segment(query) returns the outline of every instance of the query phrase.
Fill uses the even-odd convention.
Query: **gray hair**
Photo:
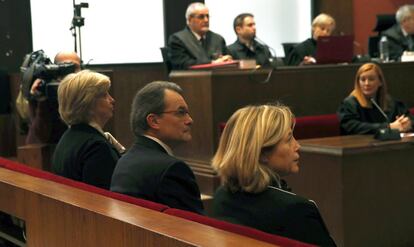
[[[188,6],[185,14],[185,18],[186,18],[188,24],[188,21],[190,17],[196,10],[208,8],[202,3],[200,2],[195,2],[193,3],[192,3]]]
[[[396,13],[396,16],[395,16],[398,23],[402,23],[406,18],[410,17],[410,16],[414,11],[414,5],[404,5],[400,7]]]
[[[145,133],[145,131],[149,129],[149,126],[146,119],[149,114],[154,113],[160,113],[164,111],[165,107],[164,94],[165,96],[165,90],[171,90],[181,95],[183,91],[180,86],[172,82],[162,81],[153,81],[145,86],[137,92],[133,100],[131,110],[130,116],[130,120],[131,128],[135,136],[137,137]]]

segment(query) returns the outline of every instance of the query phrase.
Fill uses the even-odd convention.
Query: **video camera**
[[[75,64],[71,63],[53,64],[51,60],[46,56],[43,50],[38,50],[25,56],[23,64],[20,68],[22,73],[22,91],[23,95],[27,100],[34,97],[45,96],[50,99],[57,99],[57,88],[59,84],[58,79],[68,74],[75,72],[76,68]],[[41,79],[42,81],[37,91],[40,92],[39,95],[31,95],[30,91],[33,84],[36,79]]]

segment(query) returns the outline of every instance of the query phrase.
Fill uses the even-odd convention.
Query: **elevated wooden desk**
[[[414,246],[414,154],[414,138],[405,138],[400,141],[392,141],[382,142],[374,140],[371,136],[346,136],[301,140],[300,170],[298,174],[285,177],[295,193],[315,200],[330,231],[339,246]]]
[[[355,73],[360,65],[356,64],[346,65],[302,66],[298,67],[281,67],[273,71],[265,70],[252,71],[248,70],[181,71],[171,71],[170,80],[180,85],[184,91],[184,95],[189,107],[194,123],[192,130],[193,140],[189,143],[180,147],[175,153],[189,162],[196,174],[204,194],[211,194],[218,182],[210,166],[210,161],[217,148],[219,135],[218,130],[219,123],[226,122],[233,112],[246,105],[272,102],[279,100],[291,107],[296,116],[318,115],[335,113],[340,103],[351,91],[353,87]],[[390,63],[381,65],[384,71],[390,93],[396,98],[400,99],[410,107],[414,106],[414,86],[413,79],[414,63]],[[270,72],[269,80],[265,82]]]

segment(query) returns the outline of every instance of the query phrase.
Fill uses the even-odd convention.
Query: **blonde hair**
[[[359,68],[356,74],[354,84],[354,90],[350,94],[355,97],[361,106],[367,108],[372,108],[372,103],[365,97],[363,93],[359,82],[361,74],[369,71],[374,70],[378,77],[382,85],[378,88],[377,97],[375,100],[377,100],[382,109],[387,110],[388,108],[388,104],[389,98],[388,94],[386,81],[382,71],[378,64],[371,63],[365,63]]]
[[[312,24],[312,28],[313,30],[316,26],[327,25],[332,25],[332,30],[334,30],[336,26],[336,24],[335,19],[331,16],[327,14],[323,13],[322,13],[313,19]]]
[[[77,73],[67,75],[60,83],[58,89],[58,93],[59,113],[62,119],[67,125],[71,125],[81,123],[88,123],[91,119],[92,115],[91,110],[95,103],[97,98],[107,93],[110,87],[110,81],[109,77],[99,73],[88,70],[84,70]]]
[[[233,191],[238,191],[240,190],[253,193],[258,193],[266,189],[272,182],[280,180],[278,175],[266,165],[260,162],[260,157],[265,148],[273,147],[279,143],[286,134],[293,128],[294,122],[294,116],[288,107],[278,104],[269,104],[257,106],[248,106],[238,110],[232,115],[228,121],[221,137],[218,149],[212,160],[212,165],[221,177],[223,184]]]

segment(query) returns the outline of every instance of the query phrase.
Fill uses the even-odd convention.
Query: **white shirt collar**
[[[90,123],[89,121],[89,125],[94,128],[99,132],[105,137],[106,137],[103,130],[100,125],[95,122],[91,121]]]
[[[401,27],[401,30],[405,38],[406,37],[409,35],[404,29],[404,28]]]
[[[197,33],[191,30],[191,27],[190,30],[199,42],[203,36],[201,36]],[[204,36],[205,38],[205,35]]]
[[[156,142],[163,147],[166,152],[171,156],[174,156],[171,148],[166,144],[162,142],[162,141],[155,137],[143,134],[145,135],[142,135]]]

